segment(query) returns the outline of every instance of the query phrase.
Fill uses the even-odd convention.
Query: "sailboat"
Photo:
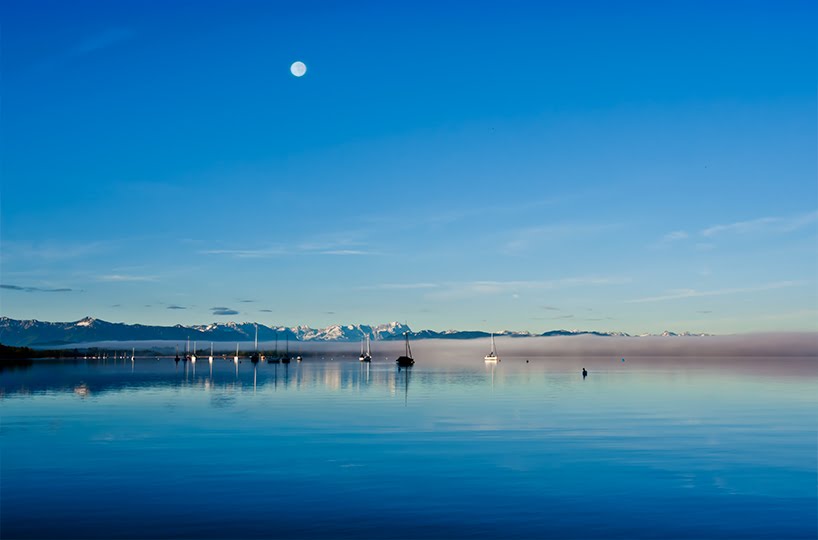
[[[275,333],[275,349],[273,355],[269,358],[267,360],[268,363],[273,364],[277,364],[281,361],[280,360],[278,356],[278,328],[276,328]]]
[[[404,331],[405,341],[405,355],[401,356],[396,359],[397,366],[406,367],[411,366],[415,363],[413,358],[412,358],[410,345],[409,344],[409,333]]]
[[[486,362],[498,362],[499,359],[496,353],[494,335],[492,332],[491,337],[491,349],[489,353],[484,358]]]
[[[192,354],[190,358],[192,363],[195,363],[197,358],[196,355],[196,341],[194,341],[193,349]]]
[[[212,364],[213,362],[213,343],[211,342],[210,354],[209,359],[209,363]]]
[[[135,348],[132,348],[132,352],[131,361],[134,362],[135,358]]]
[[[288,364],[290,363],[289,350],[288,343],[289,345],[289,334],[285,332],[286,344],[285,354],[281,359],[281,363]]]
[[[237,342],[236,354],[234,357],[234,363],[237,364],[238,364],[239,360],[239,345]]]
[[[358,361],[365,362],[371,362],[371,357],[370,342],[369,335],[365,335],[366,348],[364,350],[364,340],[362,340],[361,350],[361,354]]]
[[[251,357],[251,362],[255,364],[259,362],[258,343],[258,327],[256,323],[255,328],[255,332],[254,351],[253,355]]]

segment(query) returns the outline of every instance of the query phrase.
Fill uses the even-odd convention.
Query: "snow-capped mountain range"
[[[247,322],[214,323],[203,325],[152,326],[137,324],[113,323],[88,317],[72,322],[47,322],[36,320],[18,320],[0,316],[0,343],[12,346],[41,346],[106,341],[153,341],[158,340],[241,341],[254,340],[257,323]],[[465,331],[453,330],[441,331],[425,330],[414,332],[409,326],[396,322],[373,325],[362,324],[334,325],[318,329],[302,325],[293,327],[257,325],[259,341],[283,340],[323,342],[357,342],[367,335],[373,340],[388,340],[401,339],[404,333],[408,332],[416,339],[471,339],[488,337],[489,333],[481,331]],[[581,335],[612,336],[630,336],[626,333],[573,330],[553,330],[539,334],[527,332],[504,331],[494,334],[499,336],[520,337]],[[663,336],[694,335],[665,332]]]

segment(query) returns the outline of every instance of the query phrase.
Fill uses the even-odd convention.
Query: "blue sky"
[[[165,324],[236,320],[319,326],[339,322],[407,321],[413,328],[528,329],[575,328],[650,333],[669,329],[717,333],[818,329],[818,191],[816,163],[816,4],[812,2],[673,2],[661,3],[429,2],[8,2],[2,8],[2,313],[10,317],[73,321],[87,315],[117,321]],[[297,79],[288,70],[294,60],[306,62],[308,73]]]

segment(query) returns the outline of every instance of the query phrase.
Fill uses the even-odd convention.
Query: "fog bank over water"
[[[498,352],[502,356],[694,356],[745,356],[768,357],[793,356],[818,358],[818,333],[764,333],[722,336],[692,337],[622,337],[572,336],[519,338],[503,337],[496,338]],[[484,354],[489,348],[489,339],[457,340],[426,339],[410,342],[415,356],[432,353],[469,356]],[[97,347],[112,349],[147,349],[164,352],[185,351],[185,341],[109,341],[66,345],[61,348],[70,350]],[[289,342],[289,354],[332,355],[354,355],[360,351],[360,343],[338,342]],[[372,343],[373,357],[392,357],[404,349],[403,341],[378,341]],[[237,342],[213,344],[215,354],[235,353]],[[259,350],[272,351],[276,348],[275,342],[259,342]],[[241,352],[253,351],[253,341],[238,342]],[[209,353],[210,343],[199,342],[197,346],[198,354]],[[278,352],[283,353],[285,346],[279,341]]]

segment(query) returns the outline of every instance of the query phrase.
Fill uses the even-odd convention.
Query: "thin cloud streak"
[[[664,236],[662,241],[666,243],[686,239],[690,236],[687,232],[680,230],[681,231],[676,231],[669,233]]]
[[[625,303],[637,303],[656,302],[689,298],[717,296],[735,294],[759,292],[784,288],[800,286],[807,283],[804,281],[782,281],[753,287],[733,288],[729,288],[707,291],[698,291],[694,289],[676,290],[667,295],[628,300]]]
[[[515,294],[526,291],[535,291],[554,290],[582,286],[596,286],[619,285],[629,283],[632,279],[625,277],[575,277],[550,280],[530,281],[486,281],[454,282],[443,284],[440,291],[433,291],[425,296],[436,299],[447,299],[478,296],[482,295]]]
[[[227,255],[235,258],[250,259],[271,258],[275,257],[299,255],[318,255],[341,256],[356,256],[377,255],[378,253],[364,249],[354,249],[346,247],[340,247],[333,249],[326,246],[308,245],[301,245],[294,249],[291,249],[280,246],[274,246],[252,249],[223,249],[203,250],[198,253],[208,255]]]
[[[291,253],[279,247],[266,247],[268,248],[248,249],[225,249],[205,250],[198,252],[207,255],[226,255],[238,258],[267,258],[285,255]]]
[[[75,290],[70,288],[45,288],[29,286],[24,286],[1,284],[0,288],[10,290],[25,292],[29,293],[36,292],[54,293],[75,292]]]
[[[376,253],[367,251],[359,250],[353,250],[346,249],[342,250],[329,250],[317,252],[317,254],[324,255],[373,255]]]
[[[158,280],[157,276],[128,275],[122,274],[113,274],[107,275],[97,276],[97,280],[105,282],[154,282]]]
[[[224,307],[211,307],[211,311],[213,315],[225,316],[232,315],[237,315],[240,313],[232,308]]]
[[[35,245],[31,244],[12,242],[4,242],[2,257],[4,260],[23,259],[36,259],[48,261],[55,261],[88,257],[102,252],[109,248],[110,244],[106,242],[91,242],[83,244],[52,244],[48,243]]]
[[[385,283],[376,285],[359,287],[360,290],[403,290],[426,289],[436,288],[440,285],[433,283],[407,283],[403,284],[397,283]]]
[[[515,231],[505,244],[503,250],[509,254],[517,254],[532,248],[538,244],[597,234],[622,227],[618,224],[558,224],[526,228]]]
[[[791,232],[802,228],[818,220],[818,211],[814,211],[809,213],[787,217],[766,217],[750,220],[712,226],[701,231],[702,236],[709,237],[728,233],[741,234],[770,231],[773,232]]]

